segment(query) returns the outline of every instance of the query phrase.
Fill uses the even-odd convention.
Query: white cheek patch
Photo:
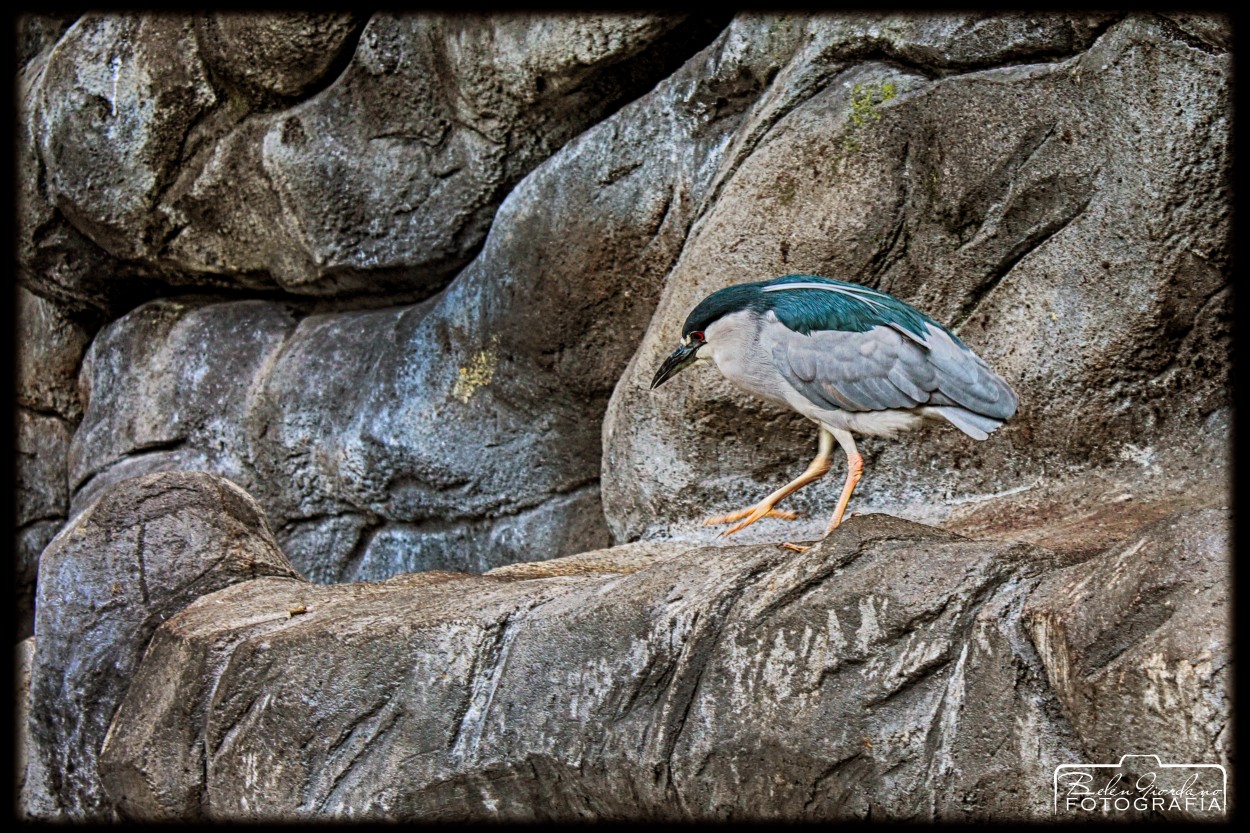
[[[695,362],[698,364],[709,364],[712,360],[712,353],[711,349],[705,341],[696,351],[695,354]]]

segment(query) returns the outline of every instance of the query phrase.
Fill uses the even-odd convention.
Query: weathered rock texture
[[[1134,751],[1156,734],[1177,758],[1228,760],[1226,538],[1229,441],[1231,23],[1200,14],[690,15],[225,14],[24,16],[18,39],[18,608],[40,563],[26,808],[37,818],[166,818],[1045,817],[1052,764]],[[719,286],[791,272],[814,272],[885,288],[949,324],[1021,393],[1021,412],[985,444],[947,430],[861,444],[868,468],[852,506],[945,525],[945,531],[880,517],[851,519],[843,533],[801,558],[757,542],[816,538],[833,504],[834,482],[791,497],[801,522],[760,521],[722,549],[698,520],[756,500],[800,470],[814,449],[812,425],[732,390],[713,370],[691,370],[655,393],[644,389],[692,305]]]
[[[1113,463],[1126,452],[1154,454],[1157,447],[1191,443],[1210,414],[1229,402],[1229,54],[1161,18],[1137,15],[1072,33],[1069,56],[1005,67],[1003,54],[964,55],[957,72],[895,30],[895,46],[881,48],[895,60],[847,63],[840,27],[806,23],[807,45],[772,85],[794,92],[746,154],[733,155],[718,175],[719,189],[686,242],[643,343],[615,392],[604,426],[603,495],[609,525],[617,540],[696,531],[699,518],[750,504],[799,472],[814,452],[815,428],[805,420],[739,393],[715,372],[688,371],[657,393],[646,390],[656,367],[677,342],[685,315],[708,292],[733,283],[793,272],[836,276],[888,290],[951,326],[1013,385],[1021,397],[1020,413],[988,442],[976,444],[954,430],[932,430],[894,443],[865,442],[867,464],[857,503],[896,510],[962,494],[995,493],[1028,484],[1064,466]],[[832,485],[808,489],[791,501],[812,519],[791,535],[816,537],[838,492]],[[800,93],[788,75],[798,70],[824,78]],[[761,539],[785,534],[767,520],[756,526]],[[983,47],[1011,42],[984,30]],[[1204,472],[1181,469],[1174,474],[1192,481]]]
[[[33,624],[33,597],[39,554],[66,521],[68,513],[67,458],[71,437],[83,414],[76,381],[82,356],[99,322],[71,314],[67,309],[17,287],[16,436],[16,517],[15,566],[18,639],[31,635]]]
[[[1116,762],[1122,754],[1157,755],[1164,762],[1220,763],[1231,770],[1231,624],[1229,602],[1231,516],[1227,510],[1209,509],[1168,518],[1106,554],[1049,576],[1033,594],[1023,612],[1024,621],[1047,666],[1050,682],[1080,738],[1089,761]]]
[[[112,806],[97,780],[96,759],[117,706],[126,691],[152,632],[165,620],[197,598],[236,582],[263,576],[299,577],[277,546],[260,509],[244,491],[222,478],[198,472],[161,472],[127,482],[105,493],[61,532],[46,549],[40,563],[35,629],[38,636],[31,673],[30,768],[28,790],[54,798],[55,806],[31,808],[41,818],[103,819],[112,816]]]
[[[27,775],[30,752],[32,746],[29,729],[31,668],[34,652],[34,637],[28,637],[17,643],[14,659],[14,751],[14,771],[16,778],[15,790],[17,815],[24,820],[30,818],[30,809],[39,806],[52,806],[52,799],[48,797],[34,795],[34,784],[28,782]]]
[[[885,516],[851,519],[842,534],[800,557],[771,546],[697,548],[675,543],[636,544],[582,557],[501,569],[484,577],[428,572],[375,584],[322,587],[283,578],[241,583],[200,600],[161,627],[115,719],[100,759],[102,779],[125,816],[146,819],[380,818],[399,819],[778,818],[782,819],[1050,817],[1050,774],[1056,764],[1135,749],[1137,741],[1070,719],[1066,689],[1049,687],[1072,657],[1034,648],[1026,630],[1068,577],[1094,577],[1117,553],[1066,569],[1054,554],[1033,546],[978,542]],[[1146,680],[1159,669],[1150,628],[1123,629],[1121,670]],[[1174,571],[1172,591],[1227,599],[1227,564],[1201,572]],[[1132,722],[1158,713],[1161,704],[1132,691],[1107,690],[1101,707]],[[1228,697],[1228,678],[1171,674],[1167,697]],[[1228,754],[1229,736],[1197,733],[1176,754],[1204,760]],[[1174,533],[1160,526],[1147,533],[1142,547],[1165,552]],[[1153,616],[1151,600],[1121,596],[1129,617]],[[1200,514],[1172,519],[1179,528],[1200,530],[1213,519]],[[1219,551],[1218,534],[1205,545]]]
[[[401,291],[426,295],[440,287],[479,250],[500,200],[517,181],[569,139],[669,74],[716,33],[706,21],[675,16],[597,15],[374,15],[367,23],[350,14],[194,15],[85,15],[25,69],[21,96],[24,139],[31,144],[19,167],[25,202],[19,234],[26,279],[44,291],[92,305],[156,292],[160,283],[279,289],[305,294]],[[159,282],[125,286],[127,271]]]
[[[235,479],[262,500],[294,562],[316,580],[376,578],[418,568],[485,569],[506,562],[569,554],[609,542],[598,498],[600,424],[609,394],[642,331],[734,125],[739,101],[757,94],[762,82],[743,46],[723,43],[709,50],[647,96],[575,140],[510,193],[479,256],[438,299],[414,306],[300,316],[291,306],[276,302],[195,303],[182,299],[151,302],[110,325],[94,342],[83,371],[88,413],[71,449],[70,480],[77,506],[108,482],[153,468],[206,468]]]

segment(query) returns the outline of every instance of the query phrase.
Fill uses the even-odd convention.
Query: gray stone
[[[299,577],[277,547],[260,509],[246,493],[225,479],[200,472],[165,472],[125,481],[109,489],[75,519],[49,544],[40,561],[35,630],[38,636],[31,676],[30,730],[38,785],[56,801],[39,816],[94,821],[112,817],[112,805],[99,782],[95,763],[109,725],[154,630],[183,607],[203,595],[235,582],[267,575]]]
[[[17,55],[18,611],[40,575],[21,811],[35,819],[822,819],[1050,819],[1053,766],[1135,752],[1231,764],[1228,609],[1231,289],[1231,18],[1210,14],[856,14],[706,18],[638,15],[136,14],[22,18]],[[950,325],[1021,392],[1020,414],[984,444],[945,429],[861,445],[867,468],[844,528],[802,556],[760,542],[817,538],[832,508],[842,470],[790,499],[800,522],[761,521],[728,546],[699,520],[750,503],[797,473],[815,450],[811,424],[732,390],[713,370],[690,370],[655,393],[645,389],[691,305],[719,286],[791,272],[829,274],[889,290]]]
[[[15,534],[14,574],[16,597],[16,639],[25,639],[34,633],[34,601],[40,555],[64,524],[65,518],[59,518],[32,522],[18,529]]]
[[[64,306],[35,295],[19,284],[17,291],[16,427],[17,431],[16,490],[16,551],[18,638],[29,636],[33,625],[33,591],[39,554],[64,521],[68,513],[67,455],[72,433],[83,413],[76,382],[79,364],[93,332],[94,321],[75,315]]]
[[[40,553],[64,522],[68,511],[68,500],[65,473],[65,465],[72,429],[60,418],[17,408],[16,413],[16,509],[15,554],[16,603],[18,614],[18,638],[30,636],[33,625],[33,596]]]
[[[22,87],[19,252],[24,276],[44,293],[116,310],[159,292],[162,284],[280,289],[315,295],[398,292],[427,297],[478,252],[500,201],[519,179],[573,137],[616,108],[649,90],[713,37],[717,28],[703,19],[669,15],[539,15],[377,14],[366,25],[354,14],[282,14],[260,15],[84,15],[41,60],[30,60]]]
[[[35,57],[56,43],[78,16],[73,14],[22,14],[16,19],[17,49],[16,71],[20,73],[25,66]]]
[[[30,710],[30,677],[35,645],[33,637],[27,637],[17,643],[14,658],[15,665],[14,682],[15,712],[14,718],[15,742],[14,770],[16,777],[15,791],[17,800],[16,815],[23,820],[28,820],[38,815],[40,806],[51,806],[52,802],[49,796],[37,794],[38,786],[36,779],[28,777],[28,763],[31,758],[32,741],[30,736],[28,719]]]
[[[307,315],[294,326],[291,308],[272,302],[209,304],[181,299],[146,304],[103,330],[83,366],[88,412],[71,448],[70,473],[76,509],[111,481],[140,471],[183,467],[215,470],[243,485],[263,504],[292,560],[316,580],[376,578],[408,569],[486,569],[508,562],[567,555],[608,543],[597,494],[601,418],[610,392],[636,343],[745,104],[761,90],[766,67],[750,41],[726,36],[653,92],[572,141],[519,185],[503,204],[481,254],[438,299],[415,306]]]
[[[354,45],[353,40],[364,24],[364,18],[354,13],[251,12],[218,12],[197,20],[197,42],[206,62],[224,84],[262,106],[274,99],[287,99],[302,96],[311,88],[325,81],[330,69],[351,56],[342,53]]]
[[[614,393],[604,424],[603,502],[615,541],[671,535],[706,541],[719,530],[697,526],[700,519],[748,505],[797,474],[816,451],[812,423],[735,390],[713,370],[690,370],[657,392],[646,390],[655,369],[677,342],[684,317],[703,296],[725,285],[788,273],[824,274],[886,289],[949,325],[1015,387],[1022,402],[1018,415],[986,443],[975,444],[953,430],[931,430],[889,442],[865,440],[866,473],[851,508],[889,511],[1023,488],[1062,469],[1110,464],[1180,442],[1192,450],[1209,416],[1229,403],[1229,55],[1194,47],[1172,24],[1145,14],[1118,21],[1084,51],[1062,60],[929,77],[889,64],[830,65],[830,76],[766,130],[750,152],[731,156],[718,177],[719,189],[683,248],[642,344]],[[817,537],[832,508],[842,472],[840,455],[830,478],[788,500],[807,520],[787,527],[768,519],[741,533],[743,540]],[[813,55],[837,54],[839,32],[812,25],[804,72],[815,74]],[[1203,475],[1185,466],[1163,474],[1191,481]]]
[[[821,20],[822,38],[834,44],[839,57],[861,59],[883,53],[890,58],[938,74],[1014,63],[1041,62],[1083,51],[1116,17],[1107,13],[1068,14],[970,14],[965,11],[927,14],[878,14],[864,13],[839,15],[831,20]]]
[[[77,228],[114,257],[124,259],[147,257],[158,251],[165,232],[156,221],[153,210],[176,173],[190,129],[221,103],[197,50],[193,20],[179,15],[86,15],[75,23],[53,50],[41,78],[34,112],[28,114],[37,126],[38,151],[49,202]]]
[[[1063,720],[1018,618],[1018,610],[1054,557],[1034,547],[977,542],[882,516],[852,519],[842,534],[800,557],[771,546],[696,548],[674,543],[633,546],[613,565],[613,550],[582,560],[582,569],[507,568],[488,576],[419,575],[377,584],[321,587],[276,578],[245,582],[199,600],[160,628],[111,729],[101,757],[101,776],[126,817],[146,819],[422,819],[787,818],[791,819],[1045,817],[1050,807],[1049,768],[1073,755]]]
[[[17,289],[17,404],[22,407],[53,414],[75,423],[81,418],[82,408],[78,393],[77,377],[81,360],[94,332],[93,322],[80,319],[64,307],[32,293],[21,285]]]
[[[20,528],[37,521],[65,518],[68,500],[65,474],[65,463],[72,434],[70,425],[59,417],[46,415],[23,408],[16,410],[17,435],[16,483],[17,523]]]
[[[1089,762],[1117,763],[1126,754],[1157,755],[1163,763],[1217,763],[1232,772],[1232,648],[1229,601],[1232,516],[1228,509],[1208,509],[1173,514],[1102,555],[1048,576],[1030,596],[1022,616],[1046,668],[1048,679],[1081,741],[1082,750]]]

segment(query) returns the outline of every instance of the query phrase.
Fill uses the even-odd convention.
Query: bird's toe
[[[706,519],[701,523],[704,527],[737,522],[754,515],[761,508],[757,505],[731,513]],[[764,517],[773,517],[785,520],[794,520],[798,518],[798,514],[792,511],[769,508],[747,523],[751,523]],[[730,534],[743,526],[740,525],[733,530],[728,530],[725,534]]]

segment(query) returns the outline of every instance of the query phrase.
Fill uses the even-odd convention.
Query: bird
[[[847,476],[824,535],[829,536],[841,523],[853,492],[863,473],[863,461],[855,443],[855,434],[887,438],[933,423],[947,423],[973,439],[982,442],[1016,413],[1019,398],[1009,384],[949,329],[905,302],[881,290],[818,275],[794,274],[729,286],[709,294],[686,317],[679,346],[660,365],[649,387],[654,390],[689,366],[713,364],[734,385],[765,400],[798,412],[819,426],[818,454],[802,474],[749,507],[704,521],[704,525],[734,524],[721,535],[731,535],[767,516],[795,519],[798,515],[775,507],[786,497],[828,473],[835,440],[847,457]],[[784,547],[801,552],[811,548],[788,543]]]

